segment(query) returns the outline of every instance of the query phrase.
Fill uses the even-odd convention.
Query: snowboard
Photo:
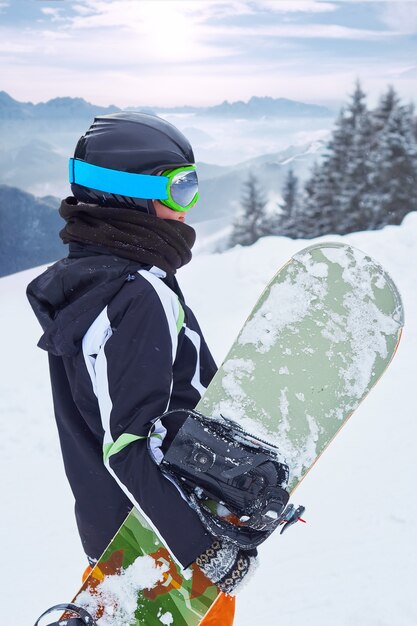
[[[381,377],[395,354],[403,326],[403,307],[397,288],[383,268],[365,253],[343,243],[321,243],[306,248],[294,256],[272,279],[255,305],[229,352],[196,409],[207,416],[223,416],[236,421],[248,432],[278,447],[281,461],[288,465],[290,473],[288,490],[292,492],[312,467],[337,433]],[[179,626],[197,626],[214,605],[220,593],[195,564],[183,571],[165,546],[137,510],[133,509],[74,598],[73,603],[85,609],[95,617],[99,626],[159,626],[163,624]]]

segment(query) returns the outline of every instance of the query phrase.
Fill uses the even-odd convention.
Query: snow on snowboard
[[[400,296],[393,282],[383,269],[368,256],[353,247],[337,243],[323,243],[308,247],[297,254],[275,275],[256,304],[222,365],[196,408],[206,416],[225,417],[236,421],[246,431],[278,448],[279,459],[289,467],[288,491],[293,491],[347,420],[383,374],[396,351],[403,327],[403,310]],[[183,571],[139,512],[133,509],[73,600],[74,604],[90,613],[100,626],[160,626],[165,623],[180,626],[197,626],[216,601],[219,591],[202,573],[196,564]],[[93,624],[86,615],[66,612],[67,624]]]

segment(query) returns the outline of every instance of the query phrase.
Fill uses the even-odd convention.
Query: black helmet
[[[120,112],[96,117],[88,130],[79,140],[75,150],[74,159],[105,168],[124,172],[142,174],[156,174],[161,171],[194,164],[194,155],[191,145],[182,133],[170,123],[156,116],[137,112]],[[98,204],[102,206],[133,208],[153,214],[155,213],[151,200],[125,196],[103,191],[80,185],[71,181],[71,188],[75,197],[81,202]]]

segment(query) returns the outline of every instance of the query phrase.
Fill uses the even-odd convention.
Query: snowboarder
[[[51,266],[28,286],[28,297],[44,331],[38,345],[48,352],[53,401],[66,473],[75,498],[75,515],[82,543],[91,566],[96,562],[133,505],[139,509],[183,568],[197,560],[207,576],[225,593],[223,602],[216,603],[218,613],[211,612],[203,623],[228,625],[233,622],[234,592],[253,564],[253,554],[210,534],[174,484],[158,468],[147,451],[145,440],[152,420],[170,410],[195,407],[217,369],[195,317],[185,302],[175,277],[176,270],[190,261],[196,232],[185,222],[187,212],[198,200],[198,183],[192,148],[186,138],[173,125],[157,117],[129,111],[98,117],[79,141],[69,165],[72,196],[61,202],[60,213],[66,223],[59,236],[70,247],[68,256]]]

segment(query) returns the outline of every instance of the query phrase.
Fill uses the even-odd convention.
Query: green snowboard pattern
[[[249,432],[278,446],[282,459],[290,468],[290,491],[296,487],[346,421],[380,378],[394,355],[400,339],[403,322],[403,310],[400,296],[393,282],[380,266],[362,252],[344,244],[331,243],[310,246],[296,255],[274,277],[258,301],[226,358],[197,407],[205,415],[221,415],[236,420]],[[99,626],[160,626],[165,623],[180,626],[197,626],[217,597],[218,591],[195,565],[183,572],[141,515],[133,509],[74,600],[97,617]]]

